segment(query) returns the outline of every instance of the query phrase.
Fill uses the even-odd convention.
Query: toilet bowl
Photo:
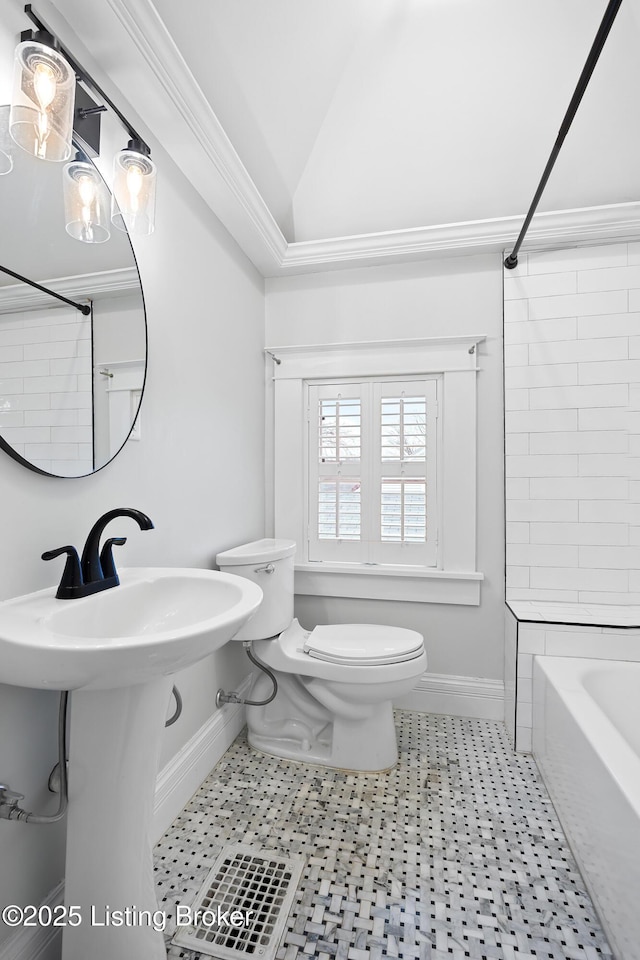
[[[422,636],[415,631],[376,624],[333,624],[305,630],[293,616],[293,558],[296,544],[289,540],[265,539],[220,553],[216,558],[221,570],[248,577],[261,586],[264,596],[263,605],[233,639],[252,641],[253,654],[274,674],[278,685],[276,697],[264,705],[246,707],[249,743],[263,753],[294,760],[359,771],[378,771],[390,768],[397,762],[397,745],[392,708],[393,700],[410,691],[428,666]],[[248,700],[267,700],[273,690],[272,680],[263,672],[255,676]]]

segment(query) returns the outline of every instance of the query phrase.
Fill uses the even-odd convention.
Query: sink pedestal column
[[[153,878],[151,841],[149,831],[153,816],[155,788],[161,742],[172,681],[162,677],[145,684],[114,689],[74,691],[71,696],[71,712],[65,899],[66,906],[79,906],[83,922],[77,926],[64,928],[62,960],[165,960],[166,955]]]

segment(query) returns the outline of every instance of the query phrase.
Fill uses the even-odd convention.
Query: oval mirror
[[[112,227],[107,242],[84,243],[73,238],[66,231],[63,195],[63,164],[37,160],[14,145],[12,171],[0,177],[0,207],[3,221],[0,236],[0,265],[67,298],[91,306],[89,315],[0,271],[0,445],[10,456],[37,472],[60,477],[86,476],[104,467],[128,441],[140,438],[140,424],[136,423],[144,385],[147,350],[146,319],[138,268],[127,233]]]

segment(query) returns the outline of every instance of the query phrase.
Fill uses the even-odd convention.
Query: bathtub
[[[604,927],[617,960],[640,960],[640,662],[536,656],[534,662],[533,717],[533,753]]]

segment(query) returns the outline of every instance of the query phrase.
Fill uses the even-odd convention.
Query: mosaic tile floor
[[[397,712],[400,760],[394,771],[379,775],[352,774],[265,757],[253,751],[241,734],[156,847],[156,874],[161,907],[170,912],[174,904],[190,904],[223,845],[234,842],[307,860],[276,960],[375,960],[385,957],[425,960],[494,960],[606,960],[612,956],[532,757],[513,754],[502,725],[487,721]],[[165,932],[170,960],[199,960],[200,953],[170,945],[174,929],[170,924]]]

